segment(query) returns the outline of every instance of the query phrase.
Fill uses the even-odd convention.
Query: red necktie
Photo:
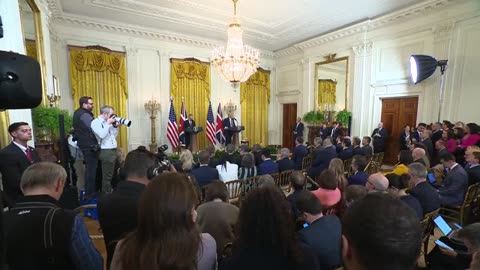
[[[27,157],[30,162],[33,162],[33,158],[32,153],[30,149],[30,148],[27,147],[26,152]]]

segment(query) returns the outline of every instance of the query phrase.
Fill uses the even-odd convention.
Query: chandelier
[[[222,46],[215,48],[212,52],[212,64],[223,80],[231,83],[234,88],[237,88],[241,82],[247,81],[250,76],[255,73],[259,64],[259,50],[243,44],[242,36],[243,32],[240,26],[236,12],[236,5],[239,0],[232,0],[234,4],[234,15],[227,29],[228,36],[227,47]]]

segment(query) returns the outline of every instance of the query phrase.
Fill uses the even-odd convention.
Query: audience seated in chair
[[[64,168],[57,164],[49,162],[40,162],[31,165],[24,171],[20,181],[20,188],[25,196],[18,199],[14,207],[3,214],[3,242],[5,253],[5,262],[7,269],[60,269],[103,270],[103,259],[95,247],[89,236],[83,220],[72,211],[60,209],[58,201],[63,192],[64,185],[67,178],[67,174]]]
[[[197,209],[197,223],[202,233],[208,233],[215,239],[217,247],[217,254],[220,256],[224,246],[228,243],[234,240],[233,228],[237,221],[239,211],[238,207],[228,203],[228,191],[226,185],[221,181],[214,181],[208,185],[208,189],[206,191],[206,203],[200,205]]]
[[[357,185],[351,185],[346,188],[346,189],[344,193],[345,206],[348,208],[349,207],[355,202],[361,199],[366,196],[368,192],[365,186]]]
[[[219,175],[219,179],[224,182],[226,182],[239,179],[238,178],[238,165],[230,162],[225,158],[223,158],[219,165],[216,166],[216,170],[217,170]]]
[[[480,148],[476,146],[469,146],[466,151],[465,154],[465,158],[467,163],[466,168],[466,170],[468,175],[469,183],[468,181],[469,186],[480,182]]]
[[[335,146],[332,145],[330,138],[326,138],[323,142],[323,149],[319,151],[319,153],[312,162],[312,166],[308,171],[308,175],[313,179],[314,179],[319,176],[322,171],[328,168],[329,165],[331,160],[337,157]]]
[[[297,137],[295,140],[295,147],[293,151],[292,158],[295,164],[295,169],[297,170],[301,170],[302,168],[302,162],[305,156],[306,157],[308,154],[308,150],[304,144],[303,146],[303,143],[304,141],[302,137]]]
[[[330,169],[327,169],[322,172],[316,181],[319,186],[318,190],[311,191],[317,198],[320,202],[323,208],[325,208],[333,206],[340,202],[341,198],[341,192],[337,186],[337,182],[334,171]]]
[[[115,249],[117,242],[123,238],[128,233],[134,230],[137,224],[138,201],[146,186],[150,183],[150,179],[157,175],[155,169],[159,170],[157,157],[142,146],[128,153],[125,161],[124,168],[126,175],[126,181],[120,182],[115,190],[110,194],[105,195],[99,200],[98,205],[99,223],[102,229],[104,236],[105,245],[107,250],[107,269],[109,268]]]
[[[413,162],[417,162],[423,164],[426,168],[430,168],[430,163],[428,158],[426,154],[426,147],[421,143],[414,143],[413,146],[412,154]]]
[[[262,157],[262,149],[260,145],[258,144],[254,144],[251,151],[255,158],[255,166],[257,166],[257,167],[263,162]]]
[[[295,170],[295,163],[291,160],[289,158],[290,150],[287,148],[282,148],[280,151],[280,159],[275,162],[278,164],[278,172],[280,173],[284,171],[291,170]]]
[[[345,176],[345,172],[344,161],[338,158],[335,158],[330,161],[328,169],[332,169],[335,174],[335,176],[337,183],[337,187],[342,191],[345,189],[348,184],[347,180]]]
[[[361,147],[361,140],[360,138],[355,136],[352,140],[353,151],[353,155],[352,156],[358,155],[365,156],[367,155],[364,148]]]
[[[412,154],[410,151],[406,150],[401,150],[398,155],[398,162],[396,166],[394,167],[392,171],[384,173],[386,175],[391,174],[395,174],[399,176],[403,175],[408,173],[408,165],[412,163],[413,163],[413,159]],[[423,149],[418,149],[421,150]]]
[[[379,173],[375,173],[375,174],[370,175],[368,179],[367,178],[366,188],[369,193],[376,192],[380,192],[382,193],[387,191],[389,184],[388,180],[383,174]]]
[[[449,152],[447,149],[444,141],[440,139],[441,140],[437,140],[435,144],[435,153],[431,163],[432,168],[437,165],[441,164],[440,160],[440,156],[441,156],[446,153]]]
[[[410,179],[409,182],[411,189],[409,190],[409,194],[416,198],[420,203],[422,207],[424,215],[432,212],[440,208],[440,200],[439,195],[437,191],[431,184],[426,181],[427,175],[427,169],[423,164],[419,163],[413,163],[408,166]]]
[[[259,165],[259,175],[270,174],[278,173],[279,171],[279,165],[271,159],[271,154],[269,150],[268,149],[264,149],[263,151],[262,149],[262,158],[263,162]]]
[[[235,153],[235,145],[231,144],[228,144],[225,148],[225,159],[227,159],[230,163],[235,164],[239,167],[240,167],[241,163],[241,157],[239,154]]]
[[[445,143],[448,152],[449,152],[453,154],[456,152],[457,148],[457,140],[456,140],[454,131],[451,129],[447,130],[443,130],[442,135],[442,139]]]
[[[321,152],[322,146],[323,139],[320,137],[315,137],[313,143],[312,156],[314,159],[318,154],[320,150]]]
[[[406,193],[405,190],[408,186],[409,178],[408,173],[401,176],[394,174],[390,174],[386,176],[389,182],[389,192],[393,197],[398,199],[403,202],[413,210],[414,210],[418,217],[419,221],[423,219],[423,210],[421,205],[419,201],[413,196]]]
[[[352,157],[353,157],[353,148],[351,144],[351,139],[347,137],[343,139],[341,145],[342,143],[342,149],[338,154],[338,158],[343,159],[341,160],[346,160]]]
[[[317,258],[307,246],[296,241],[293,221],[289,218],[290,214],[290,206],[283,194],[276,189],[269,186],[265,186],[253,190],[242,204],[235,232],[236,236],[232,256],[223,260],[220,265],[219,270],[243,270],[247,269],[252,270],[260,270],[269,269],[282,270],[292,269],[313,270],[319,269]]]
[[[479,131],[480,133],[480,128],[477,124],[473,123],[468,123],[465,127],[464,131],[466,132],[461,140],[460,148],[465,149],[469,146],[472,146],[477,145],[478,142],[480,142],[480,136]]]
[[[371,137],[368,136],[364,136],[362,139],[362,148],[364,151],[366,156],[372,156],[373,154],[373,149],[371,145]]]
[[[434,151],[434,147],[433,142],[431,138],[432,134],[432,131],[427,129],[425,129],[422,133],[423,138],[422,143],[425,145],[426,149],[426,153],[429,160],[432,160],[433,155]]]
[[[365,186],[368,178],[368,174],[364,172],[364,170],[367,165],[367,160],[365,156],[363,156],[357,155],[353,157],[351,168],[353,173],[352,174],[348,179],[348,185],[358,185]]]
[[[146,270],[151,269],[188,269],[211,270],[216,269],[216,242],[210,234],[201,234],[196,225],[197,213],[195,209],[197,198],[193,187],[186,176],[175,173],[165,173],[155,177],[145,190],[140,199],[138,210],[138,225],[134,231],[130,233],[118,243],[112,261],[111,270],[128,269]]]
[[[339,219],[336,215],[328,215],[324,216],[322,213],[322,206],[315,196],[310,192],[306,190],[301,190],[296,198],[296,204],[302,218],[309,226],[299,231],[298,234],[300,241],[311,247],[312,251],[317,255],[320,266],[320,269],[334,269],[342,265],[341,258],[341,223]]]
[[[180,169],[178,168],[177,167],[177,172],[190,173],[194,167],[195,168],[197,166],[194,162],[194,160],[193,155],[191,151],[187,149],[185,149],[180,153],[179,160],[181,161],[181,165]]]
[[[290,184],[293,190],[293,192],[287,196],[287,200],[288,200],[291,206],[292,211],[291,211],[293,218],[295,222],[299,216],[299,214],[298,210],[296,206],[296,201],[295,201],[300,192],[305,189],[306,181],[305,176],[299,171],[295,171],[290,174],[289,178]]]
[[[366,197],[356,202],[349,207],[342,219],[342,255],[345,268],[351,270],[384,270],[388,269],[403,270],[414,270],[421,250],[422,233],[422,229],[414,212],[403,203],[384,194],[368,194]]]
[[[200,165],[199,167],[192,170],[191,174],[195,177],[200,188],[207,185],[213,181],[213,180],[217,180],[219,179],[219,175],[218,171],[214,168],[213,168],[208,165],[210,161],[210,153],[207,151],[201,151],[198,156],[199,161]]]
[[[221,161],[215,158],[215,153],[216,151],[214,146],[212,145],[210,145],[206,147],[205,152],[206,150],[209,154],[209,161],[208,166],[214,169],[216,169],[216,167],[220,162]]]
[[[257,169],[255,165],[255,159],[253,154],[249,153],[245,153],[242,157],[241,165],[238,169],[238,179],[245,180],[245,179],[253,177],[257,175]]]
[[[468,176],[466,171],[455,161],[455,157],[450,153],[447,153],[440,157],[440,160],[443,166],[448,169],[446,177],[442,182],[442,187],[438,188],[440,200],[442,205],[449,206],[462,206],[464,199],[468,186]]]

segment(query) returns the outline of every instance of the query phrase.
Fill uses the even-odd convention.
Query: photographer
[[[77,142],[77,146],[82,151],[85,164],[85,181],[84,181],[86,197],[91,198],[94,194],[96,190],[96,183],[95,183],[98,158],[98,151],[96,151],[98,143],[96,138],[91,129],[91,122],[94,120],[92,111],[94,103],[91,97],[84,96],[79,99],[80,108],[75,111],[73,117],[74,136]]]
[[[91,122],[91,128],[96,136],[100,150],[99,159],[101,161],[102,171],[102,193],[109,193],[112,191],[111,182],[113,176],[117,154],[116,147],[117,149],[117,143],[116,138],[118,134],[118,130],[117,127],[122,124],[115,120],[114,110],[111,106],[105,105],[101,107],[99,116]]]

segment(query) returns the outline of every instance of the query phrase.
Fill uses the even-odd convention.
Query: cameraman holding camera
[[[122,124],[116,121],[114,111],[112,107],[107,105],[101,107],[99,116],[91,122],[91,128],[94,134],[96,135],[100,152],[99,159],[101,161],[102,171],[102,193],[109,193],[112,191],[111,182],[113,176],[117,154],[117,143],[116,138],[118,134],[118,130],[117,127]]]

